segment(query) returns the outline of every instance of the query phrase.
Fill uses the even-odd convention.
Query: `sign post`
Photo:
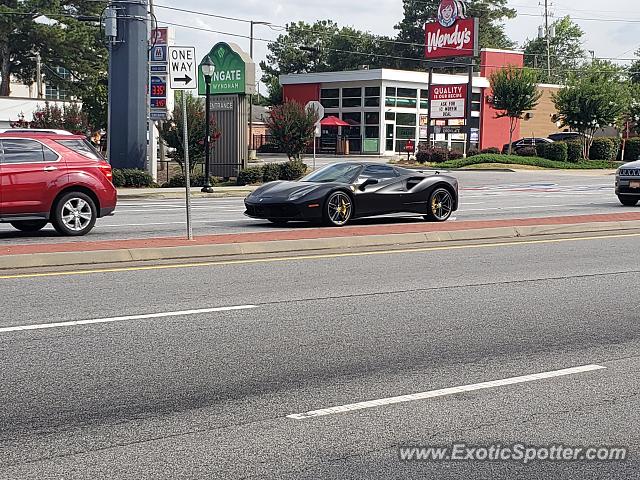
[[[195,47],[181,47],[177,46],[168,48],[169,66],[169,80],[171,88],[182,91],[183,138],[185,171],[186,205],[187,237],[189,241],[193,239],[191,196],[190,173],[189,144],[186,91],[198,88],[197,63],[195,59]]]
[[[324,117],[325,113],[325,109],[323,105],[318,101],[311,101],[306,104],[306,109],[314,112],[317,118],[315,125],[314,131],[313,148],[313,169],[315,172],[316,166],[316,138],[321,137],[321,126],[320,122]]]

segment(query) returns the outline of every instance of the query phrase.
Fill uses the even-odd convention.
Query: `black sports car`
[[[348,162],[328,165],[297,181],[280,181],[268,183],[260,187],[245,199],[246,210],[245,215],[254,218],[266,219],[277,224],[283,224],[289,221],[303,221],[322,222],[331,226],[343,226],[354,218],[365,217],[404,212],[424,215],[426,219],[434,221],[446,221],[458,207],[458,183],[455,178],[436,172],[423,172],[376,163]]]

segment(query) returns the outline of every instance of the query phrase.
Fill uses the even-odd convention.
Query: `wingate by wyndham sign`
[[[207,55],[213,63],[215,68],[212,78],[211,85],[211,95],[217,95],[242,94],[256,94],[255,79],[255,65],[251,58],[234,43],[221,43],[215,45]],[[205,95],[205,80],[200,67],[199,70],[199,95]],[[204,57],[200,64],[204,61]]]

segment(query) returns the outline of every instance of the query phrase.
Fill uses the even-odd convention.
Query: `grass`
[[[614,169],[621,165],[621,162],[596,161],[589,161],[585,160],[577,162],[563,162],[545,159],[538,157],[524,157],[512,155],[482,154],[464,159],[452,160],[434,165],[441,168],[457,169],[479,165],[486,165],[495,164],[501,167],[516,165],[549,169]]]

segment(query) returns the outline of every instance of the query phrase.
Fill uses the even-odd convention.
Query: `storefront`
[[[380,69],[286,75],[280,77],[284,98],[302,103],[318,99],[325,108],[325,116],[335,116],[350,124],[350,127],[333,127],[323,128],[319,146],[321,151],[332,152],[339,137],[348,137],[350,152],[374,155],[390,155],[404,151],[409,139],[416,144],[428,142],[429,104],[429,75],[425,72]],[[487,77],[491,71],[506,65],[523,66],[523,54],[519,52],[494,50],[482,50],[480,75],[473,79],[472,114],[470,126],[472,148],[502,147],[503,143],[508,143],[508,119],[497,119],[495,111],[490,104],[491,92]],[[431,143],[464,153],[466,134],[448,132],[456,128],[441,128],[465,125],[464,119],[432,120]],[[465,75],[436,74],[433,78],[433,85],[455,85],[466,84],[469,78]],[[549,120],[548,131],[553,131],[558,128]]]

